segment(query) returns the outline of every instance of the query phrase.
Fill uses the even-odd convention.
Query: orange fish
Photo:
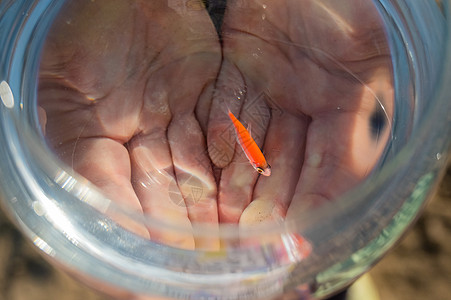
[[[233,114],[229,109],[228,114],[233,123],[237,135],[237,139],[246,156],[252,165],[258,173],[267,176],[271,176],[271,167],[267,162],[262,152],[254,140],[249,132],[237,118]]]

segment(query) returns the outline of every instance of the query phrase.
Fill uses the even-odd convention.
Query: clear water
[[[32,5],[19,1],[1,1],[0,6],[1,28],[11,28],[8,32],[0,30],[2,98],[2,128],[1,143],[3,196],[5,205],[38,247],[64,265],[74,268],[85,278],[95,277],[138,294],[155,294],[173,297],[237,297],[260,298],[278,295],[298,286],[296,293],[322,296],[346,285],[388,250],[418,213],[441,171],[443,151],[448,147],[449,125],[430,122],[438,118],[445,120],[450,105],[441,97],[446,36],[445,19],[435,2],[376,1],[381,20],[372,6],[361,15],[343,16],[338,8],[319,6],[302,18],[305,40],[297,40],[290,27],[270,27],[271,19],[277,17],[277,8],[237,1],[223,24],[215,12],[223,10],[221,5],[208,7],[215,25],[198,5],[180,6],[176,0],[160,7],[149,2],[139,7],[77,1],[62,7],[62,1],[40,1]],[[245,152],[249,145],[240,146],[228,109],[244,124],[271,166],[271,176],[259,175]],[[253,22],[253,36],[231,28],[243,26],[243,22]],[[222,31],[223,61],[215,27],[222,23],[226,31]],[[242,18],[244,8],[256,18]],[[360,21],[377,29],[355,26]],[[265,43],[255,38],[256,34],[265,37]]]
[[[296,4],[294,9],[305,24],[281,23],[281,28],[271,25],[282,11],[279,5],[274,7],[241,2],[231,3],[220,32],[223,46],[222,58],[219,37],[206,11],[200,7],[180,7],[171,2],[161,7],[149,4],[126,7],[88,2],[65,7],[56,20],[45,43],[39,72],[38,101],[45,138],[52,149],[68,166],[93,182],[111,199],[153,218],[188,228],[204,224],[238,224],[245,227],[274,222],[280,224],[285,218],[292,219],[304,211],[335,199],[365,179],[371,172],[383,154],[392,132],[394,109],[394,85],[389,45],[380,17],[371,2],[360,8],[368,15],[345,11],[333,6]],[[175,247],[216,250],[220,245],[220,239],[208,240],[143,229],[142,234]],[[245,5],[251,13],[247,20],[242,18]],[[359,27],[364,22],[374,23],[373,27]],[[136,230],[136,224],[121,224],[125,227]],[[229,118],[228,109],[241,121]],[[124,47],[115,47],[120,40]],[[250,28],[248,34],[240,28]]]

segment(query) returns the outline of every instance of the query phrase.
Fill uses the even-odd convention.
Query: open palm
[[[47,121],[45,128],[47,139],[63,160],[98,186],[113,200],[156,218],[189,228],[196,223],[218,224],[216,200],[216,184],[211,170],[205,170],[211,163],[205,150],[206,145],[203,131],[208,117],[211,86],[216,79],[220,64],[220,46],[215,29],[202,5],[183,12],[183,7],[169,7],[167,1],[127,1],[119,0],[89,1],[71,1],[62,11],[50,32],[44,50],[40,73],[39,104],[45,112]],[[199,247],[216,248],[215,241],[194,240],[192,235],[172,235],[166,232],[132,228],[131,224],[122,224],[167,244],[187,248]],[[202,185],[202,195],[193,200],[191,188],[183,182],[194,180]]]
[[[223,169],[220,179],[218,201],[220,222],[251,224],[294,217],[302,210],[334,198],[351,188],[369,173],[379,158],[389,136],[393,94],[389,50],[380,17],[370,1],[360,0],[299,0],[266,1],[260,0],[230,0],[228,4],[222,29],[224,58],[216,87],[208,130],[208,144],[210,155],[215,164]],[[235,136],[230,131],[230,122],[224,111],[227,107],[251,128],[252,135],[261,147],[272,169],[271,177],[259,176],[249,165],[239,146],[235,145]]]

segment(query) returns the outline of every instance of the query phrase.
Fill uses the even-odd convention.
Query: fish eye
[[[258,169],[256,169],[259,174],[260,172],[260,174],[264,172],[263,168],[259,167],[256,168]]]

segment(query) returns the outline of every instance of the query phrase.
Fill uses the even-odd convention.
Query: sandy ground
[[[386,300],[426,300],[451,300],[451,166],[449,166],[446,174],[436,195],[429,204],[424,213],[415,226],[395,249],[378,264],[373,269],[370,273],[379,289],[381,299]]]
[[[375,267],[370,273],[382,300],[451,300],[451,168],[450,166],[437,194],[428,206],[425,212],[416,225],[398,246]],[[51,266],[38,255],[30,243],[24,240],[19,232],[0,214],[0,300],[70,300],[74,299],[97,300],[107,299],[90,290]]]

